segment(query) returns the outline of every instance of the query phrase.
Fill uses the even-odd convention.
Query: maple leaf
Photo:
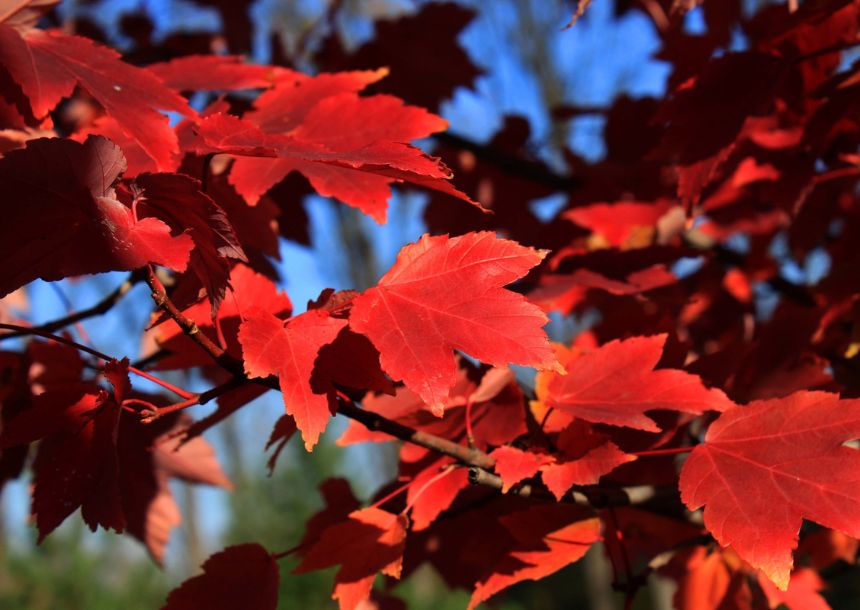
[[[494,468],[502,479],[502,493],[507,493],[513,485],[533,476],[539,472],[542,465],[545,461],[545,457],[532,452],[526,451],[510,446],[503,446],[494,450],[490,455],[496,462]]]
[[[457,367],[452,351],[458,349],[482,361],[498,366],[514,363],[549,368],[556,366],[554,354],[542,329],[547,320],[542,312],[519,295],[501,288],[526,274],[546,254],[484,232],[452,238],[423,236],[419,242],[404,247],[392,267],[377,284],[354,300],[350,314],[350,327],[367,336],[379,351],[382,368],[395,379],[400,379],[425,402],[440,413],[456,380]]]
[[[860,495],[857,491],[857,470],[860,466],[860,452],[842,444],[860,437],[860,401],[839,399],[838,395],[821,392],[799,392],[784,398],[752,402],[749,406],[730,408],[708,428],[704,443],[696,447],[683,466],[679,483],[683,501],[692,510],[704,507],[704,523],[722,546],[731,546],[741,558],[760,570],[782,590],[787,588],[793,563],[792,552],[797,546],[800,526],[806,518],[854,537],[860,537]]]
[[[206,608],[212,610],[233,610],[240,608],[251,610],[274,610],[277,606],[280,575],[276,559],[264,548],[254,542],[229,547],[209,557],[202,565],[203,573],[187,580],[171,592],[162,610],[187,610],[191,608]]]
[[[278,67],[245,63],[241,56],[207,55],[191,55],[149,65],[145,68],[170,88],[179,91],[224,91],[248,89],[262,89],[272,87],[277,80],[293,73],[289,70]]]
[[[457,37],[469,24],[475,16],[474,12],[458,4],[445,2],[423,5],[417,13],[399,16],[395,19],[383,19],[375,22],[375,37],[345,57],[336,32],[325,42],[317,58],[327,67],[334,65],[339,69],[366,69],[384,65],[391,67],[391,74],[375,88],[393,94],[425,107],[437,108],[442,101],[451,97],[458,86],[472,87],[475,78],[483,72],[474,64],[466,51],[458,44]],[[421,50],[433,46],[434,56],[430,58]]]
[[[476,585],[468,606],[469,610],[501,591],[521,581],[541,579],[580,559],[594,543],[601,539],[599,520],[576,508],[561,505],[537,505],[525,510],[514,512],[501,518],[503,524],[513,539],[509,548],[497,559],[489,571],[489,575]]]
[[[447,509],[451,506],[462,491],[470,487],[467,468],[456,468],[456,463],[453,459],[444,458],[434,462],[419,472],[413,477],[406,494],[406,505],[410,507],[409,513],[411,531],[420,531],[427,528]]]
[[[32,510],[39,533],[40,542],[79,507],[85,522],[94,530],[100,525],[120,532],[126,527],[119,489],[119,465],[115,449],[119,423],[120,405],[130,390],[128,379],[128,360],[108,362],[105,375],[114,387],[112,395],[96,386],[88,386],[77,380],[51,380],[45,392],[34,397],[31,406],[7,423],[0,437],[0,446],[7,447],[29,443],[41,439],[34,464],[34,486],[32,500]],[[77,354],[64,346],[62,352],[77,358]]]
[[[602,477],[621,465],[632,461],[637,458],[622,451],[605,435],[592,432],[590,425],[580,420],[576,420],[561,432],[555,444],[560,453],[554,455],[523,450],[510,446],[499,447],[489,455],[496,460],[495,471],[503,480],[502,492],[506,493],[512,486],[539,473],[544,483],[559,502],[573,485],[594,485]]]
[[[189,235],[173,236],[167,224],[156,218],[137,219],[133,210],[117,200],[112,185],[125,168],[125,161],[118,147],[104,138],[92,136],[83,145],[69,140],[41,139],[30,141],[25,149],[10,152],[0,160],[0,189],[12,204],[4,206],[4,222],[0,228],[0,254],[5,262],[0,281],[0,297],[37,278],[51,281],[70,276],[116,270],[132,270],[154,262],[184,272],[194,243]]]
[[[671,200],[659,200],[653,203],[634,202],[600,203],[572,209],[563,213],[563,217],[574,222],[578,225],[589,229],[611,246],[622,247],[637,239],[643,239],[636,233],[654,234],[657,230],[658,221],[675,207]]]
[[[142,426],[138,418],[124,414],[120,418],[117,445],[120,477],[120,490],[127,531],[142,542],[155,562],[161,566],[171,531],[181,523],[181,513],[169,485],[171,479],[178,479],[188,483],[202,483],[230,490],[234,487],[221,468],[214,450],[210,444],[202,438],[183,439],[176,433],[189,427],[190,419],[183,417],[165,417],[150,425]]]
[[[792,573],[788,590],[784,592],[779,590],[765,578],[750,579],[750,568],[729,550],[698,548],[684,552],[673,558],[669,568],[670,573],[674,573],[679,585],[673,600],[675,607],[679,610],[700,610],[714,608],[718,610],[750,610],[761,607],[776,609],[784,607],[790,610],[829,610],[830,606],[819,593],[824,583],[813,570],[802,568]],[[755,582],[761,589],[761,593],[754,595],[752,588]],[[762,605],[754,601],[763,594]]]
[[[653,370],[661,358],[667,335],[657,335],[649,337],[637,337],[621,341],[615,340],[568,362],[566,376],[557,376],[550,381],[546,401],[548,405],[590,422],[622,426],[657,433],[660,427],[645,413],[655,410],[672,410],[695,414],[700,414],[708,410],[723,411],[734,404],[719,390],[706,388],[699,378],[684,371],[664,369]]]
[[[575,420],[560,433],[555,444],[560,454],[552,456],[552,460],[544,463],[540,468],[542,480],[559,502],[573,485],[592,485],[598,483],[601,478],[623,464],[633,461],[637,458],[623,451],[605,435],[594,432],[590,426],[581,420]]]
[[[320,435],[325,429],[333,411],[328,394],[315,392],[310,381],[316,359],[322,347],[332,342],[347,324],[346,320],[333,317],[323,310],[311,310],[289,320],[286,324],[272,314],[261,309],[254,309],[247,312],[239,331],[239,341],[242,347],[246,373],[251,377],[265,377],[275,374],[279,377],[281,390],[287,413],[294,418],[308,451],[312,450]]]
[[[203,192],[199,182],[186,176],[174,174],[142,174],[135,179],[134,186],[140,190],[135,193],[138,214],[142,217],[151,215],[165,222],[177,232],[187,231],[195,245],[190,257],[189,266],[205,289],[211,306],[211,314],[214,318],[229,285],[230,261],[248,262],[247,258],[225,211]]]
[[[38,118],[44,118],[64,98],[72,94],[76,85],[83,87],[105,110],[154,162],[160,171],[175,170],[178,144],[175,132],[170,127],[167,116],[158,111],[174,111],[189,117],[196,114],[180,95],[168,88],[154,75],[143,69],[124,63],[114,50],[95,44],[92,40],[55,31],[28,30],[20,32],[4,23],[0,23],[0,56],[5,69],[29,99],[33,114]]]
[[[272,280],[254,271],[246,265],[238,264],[231,269],[229,279],[233,292],[232,297],[225,300],[218,310],[216,320],[228,353],[241,358],[241,346],[238,340],[238,333],[242,314],[255,308],[264,309],[271,314],[280,318],[287,318],[292,310],[292,303],[286,294],[278,290]],[[152,337],[159,346],[170,353],[153,366],[157,369],[183,369],[195,366],[211,367],[212,360],[171,318],[161,322],[153,321]],[[195,322],[201,332],[215,342],[219,340],[211,315],[211,303],[206,299],[183,310],[183,314]]]
[[[294,572],[299,574],[337,565],[341,566],[335,578],[335,585],[332,597],[338,600],[340,610],[354,610],[363,601],[369,598],[374,580],[378,572],[394,578],[400,578],[407,525],[406,516],[393,514],[370,506],[350,513],[347,520],[328,527],[306,551],[302,562]]]
[[[472,441],[476,447],[484,449],[492,445],[502,445],[511,441],[527,431],[522,416],[522,393],[511,371],[506,368],[489,369],[475,382],[481,371],[460,357],[457,372],[457,380],[448,397],[445,418],[436,417],[425,402],[407,387],[398,387],[393,396],[379,395],[368,395],[361,401],[364,408],[405,425],[459,442],[467,441],[466,418],[468,410],[473,436]],[[391,437],[380,432],[370,430],[356,422],[352,422],[337,442],[342,445],[364,442],[381,442],[392,441]],[[409,461],[417,461],[425,457],[421,448],[403,446],[400,456],[405,460],[404,452],[410,452]]]
[[[420,108],[409,106],[393,96],[358,97],[357,92],[386,74],[387,70],[327,74],[311,77],[295,73],[281,79],[274,88],[261,94],[254,102],[255,108],[242,119],[215,114],[207,117],[194,127],[195,143],[189,145],[199,153],[222,152],[245,155],[235,160],[229,178],[231,184],[252,206],[267,191],[283,180],[292,171],[302,172],[321,195],[335,197],[367,213],[379,222],[384,222],[391,183],[404,180],[471,201],[449,184],[450,171],[439,162],[406,143],[446,128],[447,124],[443,119]],[[252,158],[276,156],[280,159]]]
[[[547,310],[557,310],[568,314],[585,299],[588,290],[597,289],[619,296],[635,295],[676,283],[678,278],[663,265],[658,264],[639,271],[634,271],[621,280],[608,277],[600,273],[582,268],[568,275],[558,275],[552,274],[543,276],[539,287],[529,293],[529,298]]]
[[[695,79],[678,87],[671,98],[666,102],[658,119],[668,119],[669,124],[660,146],[660,152],[676,153],[684,166],[713,156],[732,143],[748,117],[764,114],[775,95],[776,89],[788,68],[780,58],[770,54],[750,51],[742,53],[728,53],[712,59]]]

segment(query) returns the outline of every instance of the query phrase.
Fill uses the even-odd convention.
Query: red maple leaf
[[[793,563],[792,552],[797,546],[800,527],[805,518],[855,537],[860,537],[860,494],[857,490],[857,472],[860,467],[860,452],[842,444],[860,437],[860,401],[839,399],[837,395],[821,392],[799,392],[784,398],[753,402],[749,405],[728,410],[708,428],[704,443],[693,451],[681,470],[680,485],[683,501],[692,511],[704,506],[704,521],[707,528],[723,546],[731,546],[739,556],[763,572],[783,591],[787,588]]]
[[[312,310],[290,319],[286,324],[272,314],[259,308],[246,312],[246,317],[239,330],[239,340],[242,346],[246,373],[251,377],[266,377],[270,375],[278,375],[285,406],[288,414],[294,418],[308,451],[312,450],[320,435],[325,429],[332,414],[329,395],[325,391],[317,393],[311,385],[314,363],[322,347],[332,342],[347,324],[346,320],[333,317],[324,310]]]
[[[240,608],[251,610],[274,610],[277,606],[280,575],[276,561],[268,551],[258,544],[249,543],[229,547],[209,557],[202,566],[203,573],[187,580],[171,592],[162,610],[188,610],[194,608],[206,608],[212,610],[233,610]]]
[[[190,55],[155,64],[150,64],[146,68],[170,88],[179,91],[227,91],[247,89],[262,89],[271,87],[279,80],[295,73],[284,68],[255,64],[245,63],[241,56],[233,55]]]
[[[599,519],[590,516],[588,512],[566,505],[536,505],[528,509],[511,513],[500,519],[512,538],[510,546],[498,557],[490,568],[488,576],[476,584],[468,608],[472,609],[482,602],[501,591],[521,581],[541,579],[580,559],[594,543],[601,539]]]
[[[338,600],[340,610],[354,610],[363,601],[369,598],[374,580],[378,572],[394,578],[400,577],[407,525],[406,516],[390,513],[370,506],[350,513],[347,520],[328,527],[321,534],[304,553],[304,560],[294,572],[303,573],[337,565],[341,566],[335,578],[333,598]]]
[[[365,212],[379,222],[384,222],[392,182],[405,181],[442,191],[468,201],[467,197],[449,185],[450,171],[436,160],[407,143],[445,129],[447,123],[439,117],[391,96],[360,97],[356,93],[388,72],[376,71],[324,74],[314,77],[294,73],[257,98],[254,110],[241,119],[219,114],[206,117],[193,129],[197,137],[188,145],[198,153],[221,152],[243,155],[234,162],[229,178],[239,194],[252,204],[294,170],[304,174],[318,193],[336,198]]]
[[[541,261],[545,253],[528,248],[485,232],[452,238],[423,236],[421,240],[402,249],[395,263],[374,288],[368,290],[354,300],[350,315],[350,327],[368,337],[380,352],[382,368],[395,379],[400,379],[425,402],[441,414],[456,379],[457,367],[452,351],[456,349],[489,364],[504,366],[510,362],[547,368],[557,366],[553,352],[541,327],[548,321],[542,312],[519,295],[501,288],[524,275]]]
[[[708,410],[723,411],[733,404],[720,390],[706,388],[698,377],[680,370],[654,369],[662,356],[666,335],[658,335],[650,337],[637,337],[621,341],[612,341],[592,352],[571,360],[567,363],[567,375],[559,375],[550,381],[546,401],[548,405],[590,422],[624,426],[657,433],[660,427],[645,413],[655,410],[673,410],[687,413],[700,414]]]
[[[213,319],[223,299],[228,285],[231,261],[248,262],[247,258],[225,211],[200,189],[202,184],[186,176],[175,174],[141,174],[133,183],[137,213],[142,217],[153,216],[165,222],[176,232],[187,231],[195,244],[189,262],[189,270],[193,271],[208,296]]]
[[[116,270],[130,270],[156,263],[181,271],[185,270],[194,242],[189,235],[172,236],[169,225],[157,218],[137,218],[134,210],[118,201],[112,185],[125,168],[125,160],[119,148],[104,138],[93,135],[83,145],[69,140],[43,139],[30,141],[25,149],[10,152],[0,160],[0,191],[16,205],[4,207],[4,223],[0,227],[0,256],[5,262],[0,279],[0,297],[35,279],[56,280],[70,276]]]
[[[18,30],[6,23],[0,23],[0,56],[4,57],[3,68],[28,98],[34,115],[39,119],[43,118],[58,105],[62,99],[71,96],[76,86],[80,85],[98,102],[120,127],[145,153],[162,172],[176,169],[179,142],[165,115],[158,111],[171,111],[194,117],[194,112],[180,95],[163,84],[160,79],[146,70],[123,62],[116,51],[97,44],[86,38],[68,35],[58,31],[44,31],[17,24]]]

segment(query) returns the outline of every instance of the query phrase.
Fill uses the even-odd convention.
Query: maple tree
[[[350,51],[331,38],[308,50],[320,72],[306,75],[285,59],[265,66],[248,62],[247,2],[210,2],[229,20],[220,51],[144,43],[124,55],[95,40],[50,25],[57,0],[0,0],[0,298],[0,341],[23,340],[0,354],[0,486],[32,469],[32,516],[40,542],[77,510],[88,526],[132,535],[159,565],[181,514],[168,483],[172,478],[230,489],[232,484],[204,435],[270,389],[280,392],[285,410],[265,444],[271,470],[294,435],[312,452],[334,416],[350,420],[337,444],[399,442],[397,476],[371,498],[360,501],[343,479],[319,482],[326,506],[307,522],[302,540],[251,540],[216,553],[168,596],[163,608],[276,608],[283,557],[299,557],[296,574],[338,566],[331,593],[341,609],[398,607],[392,584],[430,564],[449,587],[470,591],[472,609],[523,581],[544,579],[591,553],[605,552],[627,609],[653,575],[676,581],[675,606],[681,610],[816,610],[830,607],[824,592],[837,567],[855,575],[860,529],[860,254],[860,63],[844,61],[860,40],[860,1],[840,0],[774,3],[746,12],[739,0],[616,2],[617,12],[644,11],[654,21],[671,74],[664,99],[621,97],[604,110],[606,155],[592,162],[565,148],[566,173],[527,153],[528,125],[512,116],[485,145],[446,133],[439,103],[481,74],[455,40],[473,14],[455,4],[429,4],[413,15],[379,24],[376,38]],[[431,198],[424,216],[430,233],[403,247],[390,269],[365,291],[327,289],[301,311],[276,285],[279,238],[307,234],[299,200],[308,192],[335,199],[384,224],[393,189],[417,189]],[[127,281],[90,308],[37,325],[15,308],[14,299],[32,283],[110,272],[128,272]],[[141,362],[102,352],[68,331],[83,319],[106,315],[141,282],[148,286],[150,315]],[[418,79],[421,59],[397,49],[430,35],[453,69]],[[595,320],[570,341],[551,341],[545,328],[550,317]],[[197,370],[210,389],[194,393],[167,381],[162,372]],[[546,219],[529,203],[555,192],[565,196],[563,209]],[[814,281],[786,271],[813,254],[826,261]],[[706,33],[689,34],[683,16],[701,10]],[[566,105],[552,110],[561,122],[594,111]],[[567,32],[574,35],[591,2],[579,1]],[[184,410],[211,402],[215,411],[194,422]],[[429,154],[413,142],[436,135]],[[743,32],[744,48],[733,46],[734,31]]]

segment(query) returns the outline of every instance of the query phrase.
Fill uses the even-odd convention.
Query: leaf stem
[[[236,378],[233,378],[228,381],[203,393],[191,395],[186,400],[162,407],[157,407],[146,409],[140,413],[142,422],[146,424],[152,423],[164,416],[193,406],[205,404],[215,398],[241,385],[242,381]]]
[[[413,506],[424,492],[434,484],[447,476],[457,468],[457,464],[450,464],[443,468],[442,471],[433,476],[432,478],[427,481],[418,489],[410,502],[406,506],[400,514],[405,515]]]
[[[639,457],[649,457],[673,455],[688,453],[694,450],[696,447],[689,446],[687,447],[683,447],[649,450],[637,452],[630,454]]]
[[[52,341],[69,346],[107,362],[115,360],[115,358],[94,349],[78,343],[72,340],[35,328],[21,326],[13,324],[4,323],[0,323],[0,329],[16,331],[25,335],[32,335],[39,336]],[[133,366],[129,366],[128,371],[153,382],[183,398],[187,399],[195,395],[178,387],[154,376]],[[0,335],[1,338],[6,335]]]
[[[375,502],[369,507],[373,508],[377,508],[382,505],[404,492],[415,482],[411,479],[405,483]]]

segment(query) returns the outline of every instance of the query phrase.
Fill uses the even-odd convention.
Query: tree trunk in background
[[[611,585],[612,579],[611,567],[605,555],[601,544],[596,544],[583,558],[587,592],[590,601],[589,610],[617,610]]]
[[[186,549],[184,570],[188,574],[193,574],[198,572],[201,565],[206,558],[206,554],[202,547],[198,518],[196,490],[194,486],[189,484],[183,484],[182,489],[183,521],[182,525]]]

